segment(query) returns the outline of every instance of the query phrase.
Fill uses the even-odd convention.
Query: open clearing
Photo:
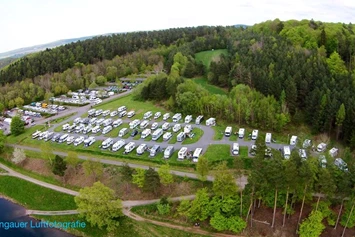
[[[197,78],[193,79],[194,82],[202,86],[203,87],[212,94],[228,95],[227,94],[227,92],[219,87],[209,84],[206,78],[200,77],[202,78]]]
[[[195,59],[198,61],[202,62],[204,66],[208,69],[209,69],[210,65],[211,62],[213,61],[217,62],[219,59],[221,54],[227,55],[227,49],[220,49],[216,50],[213,50],[203,51],[195,54]]]

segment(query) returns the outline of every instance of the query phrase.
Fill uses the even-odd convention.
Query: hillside
[[[8,58],[4,58],[0,59],[0,69],[4,68],[5,67],[15,61],[19,59],[18,58],[10,57],[6,57]]]
[[[218,49],[216,50],[212,50],[200,52],[195,54],[195,59],[200,62],[205,66],[208,71],[209,69],[211,61],[212,62],[218,62],[220,59],[220,57],[223,53],[223,55],[227,55],[228,53],[226,49]]]

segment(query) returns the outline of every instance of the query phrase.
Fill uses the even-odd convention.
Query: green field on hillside
[[[221,54],[227,55],[227,49],[219,49],[217,50],[213,50],[203,51],[195,54],[195,59],[198,61],[202,62],[204,66],[208,69],[209,69],[211,61],[218,61]]]
[[[225,90],[216,86],[209,84],[208,83],[207,79],[202,77],[203,78],[197,78],[193,79],[194,82],[201,85],[203,87],[212,94],[216,94],[225,95],[228,93]]]

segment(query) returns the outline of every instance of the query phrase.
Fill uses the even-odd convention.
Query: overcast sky
[[[177,27],[208,25],[224,25],[245,24],[250,25],[271,19],[278,18],[282,20],[297,19],[312,19],[327,22],[355,22],[355,0],[349,0],[229,0],[179,0],[175,1],[159,0],[0,0],[0,52],[46,43],[62,39],[94,35],[107,33],[162,29]]]

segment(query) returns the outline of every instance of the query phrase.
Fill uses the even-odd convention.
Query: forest
[[[127,75],[142,73],[155,74],[139,90],[135,95],[137,99],[161,101],[170,109],[193,114],[202,113],[229,121],[279,131],[290,123],[298,124],[307,122],[312,128],[314,133],[326,133],[355,147],[355,85],[354,64],[355,36],[352,24],[326,23],[310,20],[296,21],[292,20],[283,22],[277,19],[246,28],[230,27],[206,27],[182,28],[148,32],[139,32],[99,37],[66,45],[24,57],[0,71],[0,100],[2,108],[11,108],[25,104],[35,100],[47,100],[51,97],[82,88],[91,88]],[[220,60],[212,62],[208,70],[193,57],[195,53],[213,49],[227,49],[228,54],[221,56]],[[205,76],[209,83],[222,87],[229,91],[228,96],[210,94],[187,79],[196,76]]]

